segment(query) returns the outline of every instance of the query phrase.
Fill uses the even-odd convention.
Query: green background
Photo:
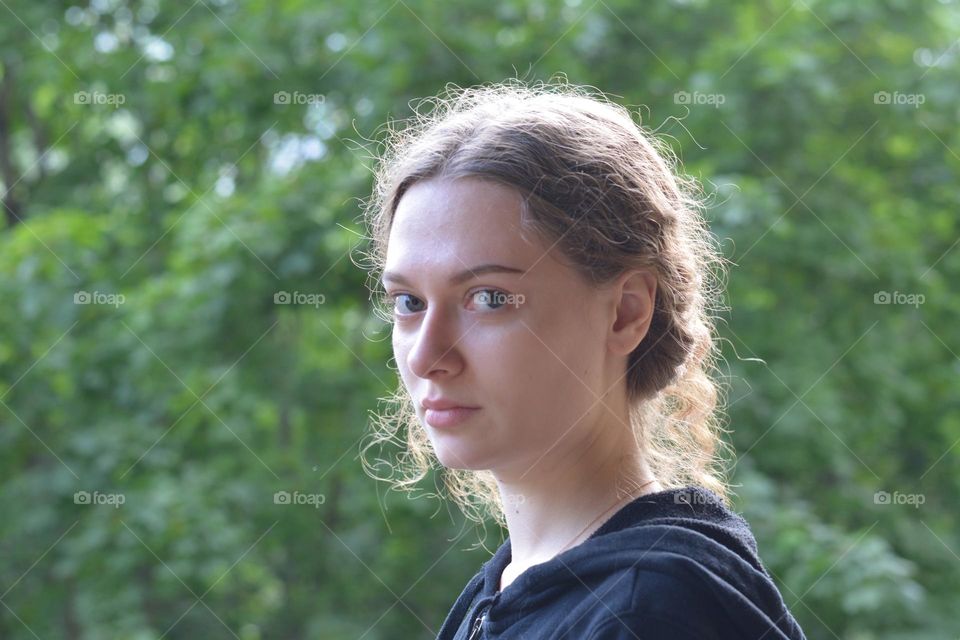
[[[409,116],[409,100],[436,94],[449,82],[468,85],[514,77],[545,81],[556,73],[610,93],[668,141],[710,195],[709,221],[733,266],[721,333],[728,377],[736,504],[757,534],[762,557],[810,639],[957,638],[960,572],[957,497],[960,486],[960,328],[958,221],[960,12],[957,2],[760,1],[396,2],[217,1],[64,3],[0,1],[0,170],[5,220],[0,239],[0,638],[431,638],[459,592],[480,565],[504,537],[498,527],[476,528],[436,496],[436,477],[414,501],[365,475],[357,455],[372,412],[397,383],[387,327],[374,317],[358,255],[364,248],[360,211],[387,118]],[[276,304],[277,292],[323,295],[317,304]],[[276,503],[279,490],[307,504]]]

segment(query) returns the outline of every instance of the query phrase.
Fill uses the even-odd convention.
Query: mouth
[[[441,429],[454,427],[460,425],[474,416],[481,408],[455,407],[444,409],[426,409],[424,419],[430,426]]]

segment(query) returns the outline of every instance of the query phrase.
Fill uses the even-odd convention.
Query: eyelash
[[[408,296],[412,298],[419,299],[411,294],[401,293],[387,294],[384,299],[387,304],[392,303],[391,310],[395,316],[403,318],[414,315],[419,312],[401,313],[396,313],[396,309],[397,299],[402,296]],[[467,294],[467,299],[472,300],[478,293],[491,292],[496,296],[507,296],[508,294],[498,289],[488,287],[475,289]],[[508,305],[502,302],[500,308],[488,310],[487,313],[493,313]]]

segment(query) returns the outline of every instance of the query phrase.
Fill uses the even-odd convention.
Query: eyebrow
[[[492,273],[525,274],[527,272],[522,269],[496,264],[483,264],[465,270],[452,276],[448,281],[451,286],[458,285],[485,274]],[[384,272],[382,278],[383,282],[390,281],[408,286],[413,286],[408,278],[396,272]]]

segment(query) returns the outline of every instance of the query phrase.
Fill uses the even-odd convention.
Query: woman
[[[490,515],[508,528],[509,537],[464,589],[440,629],[439,638],[699,639],[804,637],[760,560],[748,523],[730,510],[721,468],[717,386],[711,376],[717,354],[711,312],[718,308],[724,262],[701,215],[692,180],[676,175],[662,146],[635,124],[627,110],[583,89],[564,85],[530,87],[517,82],[449,92],[429,111],[389,136],[367,211],[375,263],[390,307],[394,352],[402,382],[396,396],[400,412],[381,418],[373,443],[395,440],[398,429],[406,428],[405,476],[393,481],[403,489],[415,484],[439,460],[447,489],[468,515],[478,520]]]

